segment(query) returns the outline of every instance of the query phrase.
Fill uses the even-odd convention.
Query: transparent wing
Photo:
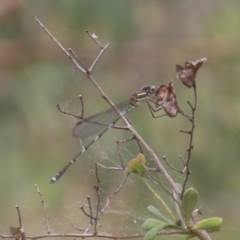
[[[72,133],[74,137],[79,138],[85,138],[97,133],[103,130],[103,129],[107,127],[119,117],[119,115],[114,108],[110,108],[99,113],[88,117],[84,119],[76,125],[73,129]],[[116,106],[120,111],[124,111],[130,104],[130,100],[126,101],[116,105]]]

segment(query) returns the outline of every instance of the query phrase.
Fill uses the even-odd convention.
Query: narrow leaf
[[[148,208],[149,211],[156,217],[166,223],[171,223],[171,221],[167,218],[153,206],[150,205]]]
[[[146,233],[143,239],[144,240],[153,240],[155,238],[159,231],[163,230],[166,224],[167,223],[162,223],[164,224],[161,224],[155,227]]]
[[[150,219],[146,219],[144,223],[142,224],[141,229],[146,230],[144,231],[148,231],[157,226],[161,224],[165,224],[166,223],[160,220],[149,218]]]
[[[171,198],[172,206],[172,208],[174,212],[177,216],[180,221],[181,221],[181,225],[184,227],[186,227],[186,225],[182,215],[182,210],[178,204]],[[179,195],[173,190],[172,192],[175,198],[176,200],[177,198],[177,201],[181,203],[182,201],[181,199],[180,201]],[[178,183],[176,183],[177,187],[181,190],[181,185]]]
[[[169,229],[179,229],[187,232],[185,233],[187,234],[189,232],[188,229],[185,229],[174,224],[170,223],[163,223],[153,228],[149,231],[145,235],[143,240],[153,240],[155,238],[159,231]]]

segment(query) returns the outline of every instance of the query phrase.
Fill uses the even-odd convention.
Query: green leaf
[[[181,206],[178,205],[173,199],[172,197],[171,199],[172,205],[172,209],[174,212],[176,216],[177,214],[178,219],[180,220],[183,227],[186,227],[185,221],[182,214],[183,214],[182,211]],[[180,199],[178,194],[173,190],[172,189],[172,193],[174,197],[182,206],[181,202],[182,204],[182,200]],[[181,185],[178,183],[176,183],[177,187],[181,190]],[[177,223],[176,225],[178,225]]]
[[[171,221],[167,218],[153,206],[150,205],[148,208],[149,211],[156,217],[166,223],[171,223]]]
[[[145,166],[146,161],[145,156],[141,153],[139,154],[138,154],[136,158],[132,159],[128,164],[128,170],[129,172],[138,174],[142,176],[144,175],[145,171],[144,167],[142,166]]]
[[[170,223],[163,223],[156,226],[146,233],[146,234],[143,239],[144,240],[153,240],[155,238],[159,231],[167,229],[180,229],[187,232],[185,233],[187,234],[189,232],[188,229],[185,229],[174,224]]]
[[[220,227],[222,223],[222,218],[214,217],[215,218],[211,218],[205,219],[201,221],[196,225],[191,229],[193,230],[202,230],[200,229],[209,230],[218,230]]]
[[[161,224],[155,227],[146,233],[143,239],[144,240],[153,240],[155,238],[159,231],[163,230],[166,224],[167,223],[162,223],[164,224]]]
[[[190,219],[193,211],[196,206],[198,199],[198,192],[193,188],[189,188],[189,189],[185,191],[183,198],[182,207],[183,205],[184,217],[185,221],[187,225],[189,225]]]
[[[157,226],[164,223],[164,224],[166,223],[160,220],[149,218],[150,219],[146,219],[144,223],[143,223],[141,227],[143,230],[148,231]]]

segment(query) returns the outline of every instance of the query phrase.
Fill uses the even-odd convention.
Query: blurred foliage
[[[109,96],[116,102],[126,99],[133,93],[138,91],[142,85],[165,84],[175,77],[175,64],[184,65],[184,61],[207,57],[208,61],[199,72],[197,78],[198,103],[196,129],[191,167],[192,172],[190,183],[198,190],[204,215],[223,217],[224,225],[214,239],[239,239],[239,207],[240,189],[239,184],[240,102],[239,98],[240,80],[240,48],[238,47],[240,39],[240,2],[235,0],[203,1],[183,0],[163,1],[125,0],[118,1],[96,0],[47,1],[1,0],[0,5],[0,74],[1,78],[0,99],[1,116],[0,121],[0,185],[1,199],[0,233],[8,233],[9,225],[17,226],[17,215],[14,206],[18,204],[22,212],[22,216],[26,232],[30,234],[45,230],[44,214],[33,184],[38,183],[47,203],[55,230],[60,229],[72,220],[65,217],[77,207],[86,203],[86,196],[91,193],[95,181],[92,169],[93,163],[105,150],[101,147],[94,147],[55,185],[49,185],[48,181],[80,148],[79,142],[71,136],[71,130],[74,125],[73,119],[62,115],[57,111],[56,104],[60,103],[67,111],[80,112],[79,93],[84,96],[86,116],[99,111],[107,106],[89,81],[77,71],[69,60],[39,26],[31,16],[35,14],[64,46],[73,48],[79,57],[88,65],[92,62],[99,50],[85,33],[86,29],[96,34],[103,43],[111,42],[110,47],[95,68],[94,76]],[[180,116],[175,119],[152,119],[145,105],[129,115],[136,128],[160,156],[166,155],[173,165],[181,167],[178,155],[184,154],[187,147],[188,139],[176,130],[189,128],[188,122]],[[192,99],[193,92],[174,81],[180,106],[188,112],[186,101]],[[125,192],[125,204],[134,201],[126,196],[142,194],[141,190],[128,188]],[[112,131],[107,137],[103,137],[102,144],[117,141],[116,131]],[[113,143],[108,157],[117,161],[115,146]],[[106,178],[105,186],[109,185],[113,178],[119,179],[112,172]],[[148,200],[146,207],[152,203]],[[124,224],[130,224],[125,219]],[[39,223],[39,229],[34,228]]]

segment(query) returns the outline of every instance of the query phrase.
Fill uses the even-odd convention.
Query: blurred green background
[[[126,136],[116,130],[112,130],[71,168],[60,181],[54,185],[47,184],[51,177],[72,157],[81,149],[79,141],[71,136],[71,131],[75,123],[73,119],[58,112],[56,104],[60,103],[64,110],[80,113],[78,95],[82,94],[84,98],[86,116],[105,109],[107,105],[94,87],[73,65],[67,57],[45,33],[34,20],[32,15],[37,16],[60,42],[67,48],[71,47],[84,63],[89,66],[99,52],[98,48],[85,33],[86,29],[96,34],[103,44],[110,42],[110,47],[98,63],[92,74],[113,101],[117,102],[127,99],[143,85],[164,84],[175,78],[175,64],[184,65],[185,61],[205,57],[209,59],[198,72],[197,81],[198,104],[191,169],[192,173],[189,184],[197,189],[201,197],[200,206],[203,216],[218,216],[223,218],[224,223],[220,232],[212,235],[213,239],[239,239],[240,195],[240,102],[239,98],[240,78],[240,2],[235,0],[203,1],[183,0],[162,1],[124,0],[118,1],[96,0],[46,1],[0,0],[0,113],[0,234],[8,234],[8,226],[19,226],[15,206],[19,204],[26,233],[32,235],[46,233],[45,217],[34,184],[38,184],[45,198],[53,232],[74,232],[69,222],[74,221],[78,227],[85,228],[88,223],[77,207],[87,204],[86,195],[94,196],[93,186],[95,182],[93,167],[94,161],[108,162],[114,164],[119,160],[114,142]],[[176,130],[189,128],[188,122],[180,116],[175,119],[164,118],[152,119],[145,105],[129,115],[134,126],[160,157],[166,155],[173,165],[180,167],[179,154],[185,154],[188,142],[188,138]],[[139,178],[132,176],[122,193],[116,197],[101,223],[107,226],[105,230],[120,233],[127,232],[127,225],[132,232],[138,232],[141,224],[148,215],[146,207],[154,201],[146,189],[139,184]],[[103,173],[102,187],[106,196],[119,185],[124,173]],[[193,92],[175,80],[175,86],[180,106],[187,112],[189,111],[186,101],[193,99]],[[125,162],[137,154],[137,149],[126,144],[122,147]],[[172,173],[177,182],[182,180],[178,175]],[[137,204],[142,201],[141,209]]]

